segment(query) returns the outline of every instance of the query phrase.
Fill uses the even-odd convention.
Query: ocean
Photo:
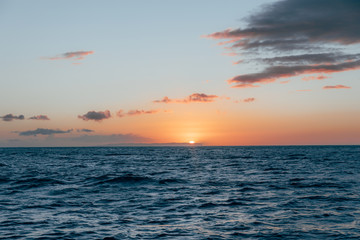
[[[0,148],[0,239],[214,239],[360,239],[360,146],[265,146],[223,147],[190,146],[186,147],[104,147],[82,148]]]

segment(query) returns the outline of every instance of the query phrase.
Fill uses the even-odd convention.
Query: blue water
[[[0,148],[0,239],[360,239],[360,146],[297,146],[293,147],[120,147],[96,148]]]

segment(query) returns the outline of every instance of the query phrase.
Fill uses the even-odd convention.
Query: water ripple
[[[0,148],[0,239],[102,239],[106,240],[123,239],[360,239],[360,160],[360,146],[300,146],[296,147],[119,147],[95,148]]]

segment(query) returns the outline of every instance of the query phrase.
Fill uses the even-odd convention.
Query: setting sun
[[[194,144],[196,142],[192,140],[188,142],[190,143],[188,144]]]

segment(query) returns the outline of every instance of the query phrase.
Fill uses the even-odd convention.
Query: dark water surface
[[[136,147],[78,148],[0,148],[0,239],[360,239],[360,146],[297,146],[293,147]]]

